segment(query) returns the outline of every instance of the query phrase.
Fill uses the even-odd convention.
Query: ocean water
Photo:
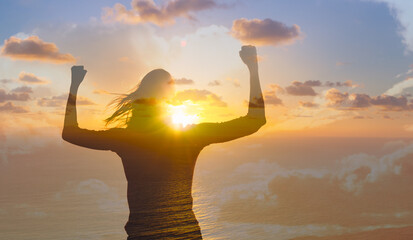
[[[204,239],[274,239],[285,240],[290,239],[317,240],[324,236],[333,239],[389,239],[385,233],[392,231],[392,239],[404,239],[393,232],[402,229],[403,235],[413,237],[413,230],[409,227],[413,225],[413,197],[411,193],[413,146],[410,141],[335,139],[321,139],[291,140],[263,139],[252,144],[247,141],[214,146],[203,151],[198,160],[193,182],[194,212],[199,222]],[[2,158],[0,173],[0,239],[15,240],[31,239],[52,240],[105,240],[126,239],[124,227],[127,221],[126,182],[120,160],[112,153],[87,150],[64,144],[42,146],[30,152],[10,154],[5,162]],[[363,233],[364,238],[339,238],[335,236]],[[300,151],[293,150],[300,146]]]

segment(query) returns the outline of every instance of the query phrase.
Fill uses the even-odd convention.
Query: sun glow
[[[186,105],[180,105],[176,106],[170,106],[171,118],[172,123],[175,127],[180,128],[184,128],[189,125],[192,124],[196,123],[199,118],[200,117],[196,114],[189,114],[187,110],[188,110]]]

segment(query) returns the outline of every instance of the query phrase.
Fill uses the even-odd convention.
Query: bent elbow
[[[66,131],[68,130],[63,129],[62,134],[61,135],[63,140],[67,142],[70,142],[70,137],[68,136],[70,136],[68,132]]]
[[[259,123],[261,128],[263,126],[266,124],[266,117],[265,116],[261,118]]]
[[[73,127],[67,127],[67,126],[63,128],[62,133],[61,135],[63,140],[67,142],[72,143],[73,141],[74,131],[73,133],[74,129]]]
[[[257,131],[266,124],[266,118],[264,117],[257,120],[257,127],[256,131]]]
[[[254,118],[253,122],[252,127],[253,132],[257,132],[260,128],[266,124],[266,118],[264,117],[260,117],[258,118]]]

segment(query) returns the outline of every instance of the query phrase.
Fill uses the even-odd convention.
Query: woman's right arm
[[[199,139],[206,145],[213,143],[225,142],[252,134],[258,131],[266,122],[265,111],[265,107],[259,79],[257,55],[256,48],[253,46],[243,46],[240,52],[240,57],[247,66],[250,74],[250,91],[248,109],[248,113],[244,116],[229,121],[218,123],[201,123],[193,127],[191,131],[195,137]]]
[[[62,138],[66,141],[76,145],[88,148],[100,150],[110,150],[110,143],[114,136],[109,130],[105,130],[99,131],[83,129],[78,127],[77,117],[76,102],[78,89],[87,71],[81,66],[73,66],[71,70],[72,70],[72,76],[70,90],[67,103],[63,129],[62,134]]]

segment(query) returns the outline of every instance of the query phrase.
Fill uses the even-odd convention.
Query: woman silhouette
[[[107,123],[118,122],[124,123],[124,128],[118,127],[100,131],[83,129],[78,127],[76,110],[76,99],[78,88],[86,73],[82,66],[72,66],[72,80],[68,99],[62,136],[64,140],[76,145],[88,148],[102,150],[110,150],[117,153],[121,158],[128,183],[127,188],[127,195],[130,212],[128,221],[125,227],[129,240],[136,239],[202,239],[200,228],[192,209],[193,201],[191,192],[193,173],[197,156],[204,147],[210,144],[224,142],[252,134],[266,123],[264,105],[259,79],[256,49],[254,46],[243,46],[239,56],[248,67],[250,72],[250,98],[248,112],[245,116],[221,123],[203,123],[192,125],[180,131],[173,130],[162,121],[160,100],[170,97],[174,91],[173,81],[169,73],[161,69],[157,69],[150,72],[144,77],[136,90],[128,95],[116,99],[116,111],[106,121]]]

